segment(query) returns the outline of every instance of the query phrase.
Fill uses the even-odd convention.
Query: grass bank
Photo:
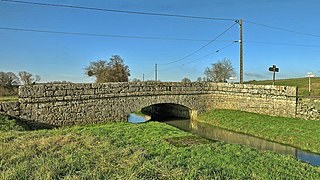
[[[181,131],[168,125],[156,122],[151,122],[142,124],[114,123],[100,125],[69,127],[59,129],[19,132],[21,131],[0,131],[0,179],[119,179],[277,179],[304,179],[320,179],[320,169],[296,160],[292,157],[264,151],[260,151],[242,146],[210,141],[194,136],[189,133]]]
[[[298,147],[302,149],[320,153],[320,121],[305,120],[296,118],[292,118],[276,117],[246,112],[233,110],[211,110],[200,115],[198,119],[199,121],[208,123],[216,126],[235,131],[242,132],[266,139],[286,144],[292,145]]]
[[[279,79],[275,81],[276,86],[277,85],[288,86],[297,86],[299,89],[299,96],[309,96],[309,79],[307,78],[293,78],[289,79]],[[311,78],[312,87],[311,90],[311,96],[320,96],[320,77],[314,77],[316,78]],[[260,81],[253,81],[245,82],[249,84],[264,85],[272,85],[272,80],[264,80]]]

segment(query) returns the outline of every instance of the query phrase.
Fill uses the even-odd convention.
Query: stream
[[[298,148],[292,146],[279,143],[267,140],[246,134],[228,130],[210,125],[205,123],[203,123],[196,121],[191,121],[188,119],[175,119],[171,120],[165,120],[160,122],[162,122],[178,128],[185,131],[190,132],[199,136],[202,137],[213,140],[220,141],[232,144],[238,144],[253,148],[260,150],[264,150],[276,152],[285,155],[290,155],[302,161],[310,164],[316,166],[320,166],[320,154],[318,154],[302,150]],[[128,122],[135,123],[141,123],[146,122],[145,118],[134,114],[130,114],[128,118]]]

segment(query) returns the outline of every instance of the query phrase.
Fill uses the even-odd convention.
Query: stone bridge
[[[165,105],[170,103],[170,107],[181,106],[188,108],[190,117],[195,118],[199,114],[209,109],[215,108],[222,109],[233,109],[272,115],[278,116],[295,117],[296,113],[297,99],[297,87],[278,86],[246,85],[221,83],[199,82],[190,83],[168,82],[130,82],[128,83],[79,84],[44,84],[19,87],[19,102],[0,105],[0,113],[12,115],[25,121],[31,124],[38,124],[54,126],[64,126],[71,125],[100,123],[114,121],[127,121],[128,114],[149,106],[161,104]]]

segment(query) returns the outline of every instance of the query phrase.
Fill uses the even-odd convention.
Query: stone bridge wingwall
[[[232,109],[271,115],[278,116],[295,117],[297,105],[297,91],[296,87],[249,85],[245,85],[221,83],[211,83],[207,82],[195,83],[161,82],[139,82],[135,83],[131,82],[129,83],[80,84],[49,84],[26,86],[21,86],[19,90],[19,95],[18,112],[16,106],[14,108],[18,117],[31,123],[39,123],[57,126],[97,123],[115,121],[127,121],[127,115],[144,107],[155,104],[162,103],[167,103],[180,104],[200,113],[206,110],[214,108],[221,109]],[[0,108],[0,112],[5,110]]]

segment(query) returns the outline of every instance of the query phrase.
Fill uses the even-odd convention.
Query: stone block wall
[[[206,83],[208,82],[194,83],[164,82],[159,83],[151,82],[140,82],[134,83],[115,83],[93,84],[50,84],[26,86],[21,86],[19,90],[19,117],[25,120],[58,126],[106,122],[113,121],[127,121],[127,115],[144,107],[160,103],[170,103],[182,105],[197,111],[196,115],[211,108],[226,109],[234,109],[265,114],[292,117],[296,115],[297,89],[294,87],[270,86],[254,85],[246,85],[219,83]]]
[[[19,102],[1,102],[0,105],[0,114],[3,115],[7,115],[13,117],[19,118],[20,112],[20,106]]]
[[[297,117],[304,119],[313,120],[320,120],[320,99],[304,98],[299,98],[299,100],[297,104]]]
[[[282,86],[262,85],[250,85],[228,84],[217,84],[217,88],[218,90],[213,93],[212,100],[211,108],[240,110],[244,111],[257,113],[270,115],[274,116],[295,117],[296,113],[297,95],[297,87]]]

